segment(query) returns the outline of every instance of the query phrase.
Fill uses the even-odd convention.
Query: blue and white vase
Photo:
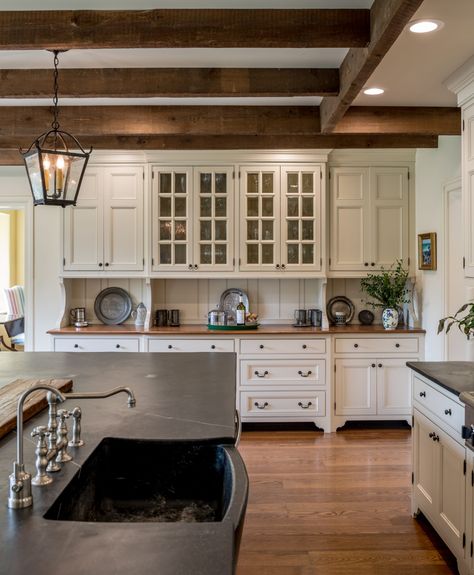
[[[398,310],[394,308],[384,308],[382,315],[382,322],[384,329],[388,330],[392,330],[397,328],[398,324],[399,316]]]

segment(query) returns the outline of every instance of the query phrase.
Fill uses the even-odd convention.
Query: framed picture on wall
[[[423,270],[436,270],[437,266],[436,233],[418,234],[418,269]]]

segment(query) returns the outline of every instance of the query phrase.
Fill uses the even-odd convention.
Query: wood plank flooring
[[[353,575],[357,573],[373,575],[444,575],[457,573],[455,560],[425,519],[414,520],[410,513],[411,466],[411,432],[407,429],[349,429],[333,434],[309,431],[249,431],[243,433],[239,449],[245,461],[250,479],[250,494],[236,575]]]

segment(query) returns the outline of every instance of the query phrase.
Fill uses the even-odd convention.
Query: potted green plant
[[[452,316],[448,316],[439,320],[437,334],[441,333],[446,327],[446,334],[448,333],[453,325],[457,325],[459,330],[466,335],[467,339],[470,339],[474,332],[474,302],[467,302]],[[466,310],[467,310],[467,314],[462,315]]]
[[[361,289],[373,300],[365,302],[374,307],[383,307],[382,322],[385,329],[394,329],[397,327],[399,318],[399,308],[405,303],[409,303],[410,299],[408,298],[406,284],[408,277],[408,270],[404,269],[402,260],[398,260],[387,270],[382,267],[380,273],[372,274],[368,274],[366,278],[361,279]]]

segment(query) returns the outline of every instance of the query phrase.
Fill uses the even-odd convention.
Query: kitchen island
[[[102,353],[34,353],[0,354],[0,387],[17,378],[72,378],[74,391],[102,391],[121,385],[127,385],[134,391],[137,404],[134,409],[127,408],[126,396],[122,394],[105,399],[89,400],[69,400],[63,405],[67,410],[79,405],[82,410],[82,437],[86,443],[82,448],[70,448],[73,459],[54,475],[53,484],[43,487],[33,487],[34,507],[18,510],[7,509],[8,481],[16,455],[16,437],[12,432],[0,441],[0,521],[2,525],[0,574],[54,573],[64,570],[70,575],[82,573],[107,575],[129,573],[140,575],[154,572],[167,575],[184,574],[232,574],[242,525],[232,510],[219,522],[189,523],[111,523],[47,520],[42,517],[104,437],[115,437],[145,439],[204,441],[227,446],[234,471],[240,480],[233,485],[232,498],[242,512],[245,507],[247,494],[247,479],[244,466],[234,447],[235,381],[235,355],[231,353],[217,354],[188,354],[184,357],[171,354],[133,353],[116,354]],[[44,411],[26,424],[24,435],[25,467],[28,472],[34,472],[35,446],[30,438],[31,428],[47,422],[47,415]]]

